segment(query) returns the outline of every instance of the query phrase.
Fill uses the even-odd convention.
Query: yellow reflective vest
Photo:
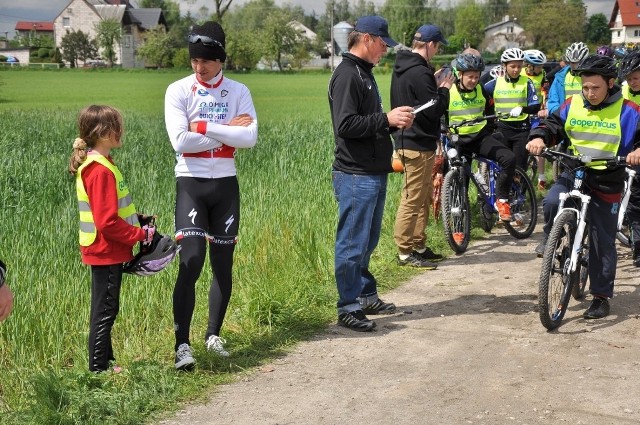
[[[571,141],[571,148],[580,154],[595,157],[614,157],[618,151],[622,135],[620,119],[624,99],[622,97],[609,106],[600,110],[590,110],[585,107],[582,95],[573,95],[564,127],[566,133]],[[593,168],[602,169],[605,166],[589,165]]]
[[[82,171],[93,162],[97,162],[104,166],[114,174],[116,181],[118,204],[118,215],[129,224],[133,226],[140,227],[135,207],[121,173],[113,163],[100,154],[94,151],[89,151],[86,159],[84,163],[80,165],[76,174],[76,189],[80,218],[79,242],[81,246],[90,246],[96,240],[97,231],[90,205],[89,199],[82,180]]]
[[[496,82],[496,84],[493,95],[495,104],[496,112],[508,114],[512,109],[518,106],[527,107],[527,100],[528,78],[519,78],[517,83],[507,82],[505,78],[499,78]],[[524,113],[517,117],[500,118],[501,121],[523,121],[529,115]]]
[[[626,84],[622,86],[622,94],[623,98],[631,101],[639,105],[640,105],[640,94],[635,95],[630,92],[630,85]]]
[[[542,91],[542,83],[546,75],[544,70],[538,75],[531,75],[527,74],[526,69],[523,68],[521,74],[524,78],[528,78],[532,81],[536,91],[536,93],[541,102],[544,103],[544,99]]]
[[[582,81],[580,76],[574,76],[569,70],[565,76],[564,86],[565,94],[565,100],[569,98],[574,95],[578,95],[582,94]]]
[[[473,92],[468,93],[464,93],[464,98],[458,90],[457,85],[453,85],[450,89],[449,112],[449,124],[452,125],[459,123],[465,120],[476,118],[484,115],[486,100],[479,85],[476,86]],[[472,125],[459,127],[459,134],[464,135],[473,135],[478,133],[486,126],[487,122],[483,121]]]

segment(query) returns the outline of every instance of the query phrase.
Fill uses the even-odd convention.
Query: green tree
[[[608,20],[604,14],[600,13],[599,14],[595,14],[589,17],[585,32],[585,38],[587,42],[600,45],[601,44],[611,44],[611,32],[609,28]]]
[[[489,24],[495,23],[501,21],[507,13],[509,9],[509,5],[508,0],[486,0],[484,3],[485,11],[486,9],[487,19]]]
[[[234,31],[233,36],[228,38],[226,45],[227,59],[226,66],[237,70],[252,69],[259,61],[262,53],[256,42],[256,36],[254,32],[244,29],[242,30]]]
[[[379,13],[389,22],[389,31],[392,38],[397,41],[410,46],[416,30],[424,23],[435,23],[432,18],[433,11],[434,7],[424,0],[386,0]]]
[[[70,63],[70,67],[74,68],[78,66],[78,60],[85,62],[90,59],[96,59],[98,56],[98,47],[96,42],[80,30],[76,31],[71,31],[67,30],[65,35],[61,41],[62,58],[66,61]]]
[[[122,36],[121,27],[121,23],[115,19],[104,19],[95,25],[96,39],[98,45],[103,49],[102,54],[107,61],[109,66],[112,67],[117,58],[115,46],[119,44]]]
[[[483,40],[484,36],[483,30],[486,25],[486,20],[483,7],[474,0],[464,0],[455,10],[455,30],[453,34],[448,40],[451,48],[455,45],[457,51],[463,50],[466,46],[472,46],[477,48]]]
[[[270,13],[266,17],[263,30],[261,31],[262,49],[263,57],[270,62],[276,62],[281,71],[283,68],[283,56],[290,56],[294,54],[299,46],[305,42],[306,38],[297,32],[294,27],[290,25],[291,17],[286,11],[278,9]],[[310,49],[307,45],[307,51]]]
[[[565,49],[572,42],[585,40],[584,33],[586,18],[586,11],[583,6],[568,3],[564,1],[547,0],[544,0],[536,6],[535,12],[529,14],[524,18],[523,27],[526,28],[530,40],[536,48],[546,52],[552,52]]]
[[[137,50],[137,55],[145,61],[145,66],[153,66],[160,68],[168,66],[171,62],[172,56],[174,51],[171,45],[171,38],[167,33],[163,25],[158,25],[147,32],[144,42]]]

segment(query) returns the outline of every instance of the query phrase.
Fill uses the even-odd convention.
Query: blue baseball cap
[[[439,42],[445,45],[449,44],[443,36],[441,30],[438,26],[429,24],[425,24],[419,28],[414,36],[414,40],[426,42],[432,41],[435,42]]]
[[[390,38],[388,31],[388,24],[386,20],[379,16],[362,16],[357,21],[354,30],[359,32],[381,37],[384,42],[391,48],[399,44],[397,42]]]

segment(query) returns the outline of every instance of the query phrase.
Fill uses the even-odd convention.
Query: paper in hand
[[[412,111],[412,114],[416,115],[417,113],[434,105],[437,101],[438,100],[432,99],[430,100],[424,104],[416,108]]]

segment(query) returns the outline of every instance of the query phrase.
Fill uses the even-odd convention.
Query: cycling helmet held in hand
[[[525,56],[523,51],[519,48],[508,48],[502,53],[501,58],[501,62],[503,63],[507,63],[513,61],[524,61]]]
[[[612,48],[606,45],[602,45],[604,46],[599,46],[596,50],[596,54],[597,54],[610,57],[614,57],[614,52]]]
[[[454,67],[458,72],[475,71],[483,71],[485,67],[483,57],[467,53],[466,53],[458,55],[454,62],[455,62]]]
[[[617,78],[618,72],[615,59],[602,55],[594,54],[586,57],[580,61],[575,71],[579,75],[586,73],[597,74],[607,78]]]
[[[496,79],[504,76],[505,74],[505,70],[504,66],[500,65],[497,65],[490,70],[489,73],[492,79]]]
[[[619,78],[625,79],[632,73],[640,69],[640,51],[634,50],[625,55],[620,63],[619,70]]]
[[[129,262],[124,265],[124,272],[141,276],[150,276],[155,274],[166,268],[175,257],[181,248],[174,240],[167,236],[161,235],[157,231],[154,235],[153,240],[150,246],[143,249]]]
[[[584,43],[580,42],[575,42],[569,46],[566,50],[565,55],[566,61],[574,63],[579,62],[586,57],[589,53],[589,49]]]
[[[542,51],[538,50],[524,50],[524,59],[525,63],[530,64],[536,66],[544,65],[547,61],[547,57]]]

